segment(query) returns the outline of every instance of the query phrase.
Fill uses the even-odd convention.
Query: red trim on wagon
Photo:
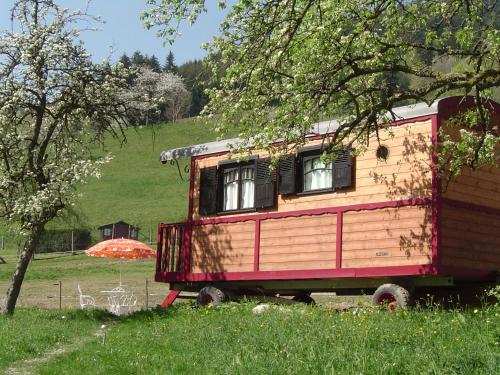
[[[468,202],[465,202],[448,198],[442,198],[442,202],[446,204],[454,207],[472,210],[477,211],[479,211],[483,213],[494,215],[500,215],[500,209],[492,207],[484,206]]]
[[[261,221],[262,220],[258,219],[255,222],[255,227],[254,248],[254,269],[253,267],[254,272],[255,272],[259,271],[260,257],[260,235]]]
[[[337,213],[336,237],[336,269],[341,269],[342,267],[342,244],[343,222],[343,213],[342,211]]]
[[[169,293],[162,303],[160,304],[161,308],[165,309],[172,305],[181,292],[179,291],[173,290],[169,292]]]
[[[495,281],[497,276],[497,271],[493,270],[482,270],[466,268],[461,267],[441,266],[440,269],[440,274],[450,276],[457,280],[491,281]]]
[[[431,230],[432,236],[431,240],[432,258],[432,263],[438,270],[440,265],[439,250],[440,245],[441,199],[441,183],[439,178],[437,169],[438,167],[438,154],[439,134],[440,120],[439,115],[435,115],[432,117],[431,144],[433,146],[431,160],[432,182],[432,225]]]
[[[182,262],[183,266],[183,272],[188,273],[191,268],[191,246],[192,238],[193,224],[194,194],[194,181],[195,177],[196,161],[192,157],[190,167],[190,178],[189,191],[188,214],[188,221],[184,232],[183,247],[183,258]]]
[[[173,282],[199,282],[222,281],[255,281],[278,280],[320,279],[348,278],[363,277],[384,277],[407,276],[429,276],[438,274],[433,266],[429,265],[395,266],[360,268],[326,269],[274,271],[242,272],[193,273],[186,274],[178,273],[170,273],[164,272],[156,275],[156,281]]]
[[[341,206],[320,208],[278,212],[266,212],[266,213],[237,216],[218,218],[212,218],[193,221],[193,225],[201,225],[227,223],[232,223],[257,220],[275,219],[279,218],[296,217],[311,215],[317,215],[329,213],[335,213],[352,211],[371,210],[387,208],[393,208],[411,206],[429,205],[433,202],[431,197],[425,198],[416,198],[394,201],[388,201],[373,203],[367,203]]]

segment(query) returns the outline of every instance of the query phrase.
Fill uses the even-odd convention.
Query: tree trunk
[[[11,278],[11,283],[7,292],[6,299],[5,313],[12,315],[14,313],[18,297],[19,296],[26,271],[38,244],[45,224],[39,224],[31,230],[24,244],[23,249],[18,258],[16,269]]]

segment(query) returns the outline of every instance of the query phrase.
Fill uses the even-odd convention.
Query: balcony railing
[[[174,224],[159,224],[157,256],[157,273],[164,272],[182,272],[184,264],[185,245],[186,227],[186,223],[178,223]]]

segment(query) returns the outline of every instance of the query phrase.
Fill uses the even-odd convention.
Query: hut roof
[[[119,224],[129,225],[130,226],[137,229],[137,227],[128,223],[127,223],[123,221],[119,221],[112,223],[104,224],[98,227],[98,229],[101,229],[105,227],[114,225]]]

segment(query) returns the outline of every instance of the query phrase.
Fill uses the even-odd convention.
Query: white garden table
[[[133,291],[127,289],[123,287],[126,285],[121,285],[117,287],[110,290],[101,291],[102,294],[107,295],[108,301],[108,310],[112,313],[116,315],[121,315],[129,313],[133,307],[137,305],[137,299]]]

